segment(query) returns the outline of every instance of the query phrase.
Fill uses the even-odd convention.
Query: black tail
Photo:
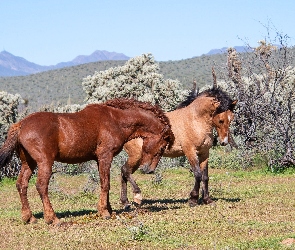
[[[12,157],[14,151],[18,143],[18,136],[20,129],[20,124],[18,123],[11,125],[10,129],[9,129],[7,138],[2,147],[0,150],[0,167],[4,167],[7,163],[9,163]]]

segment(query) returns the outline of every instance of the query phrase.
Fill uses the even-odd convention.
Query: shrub
[[[6,140],[7,134],[10,124],[17,122],[17,120],[21,118],[25,113],[25,110],[23,114],[19,115],[18,109],[20,102],[24,102],[19,94],[14,95],[3,91],[1,91],[0,94],[0,114],[1,112],[0,121],[0,141],[1,147],[5,140]],[[20,169],[20,163],[17,157],[14,154],[11,161],[5,167],[0,169],[0,180],[4,177],[15,177],[18,173]]]
[[[162,109],[166,111],[174,109],[180,101],[182,101],[187,92],[182,89],[179,81],[169,79],[165,80],[162,75],[158,73],[159,69],[159,65],[155,63],[153,56],[150,54],[143,54],[143,55],[133,58],[126,62],[125,65],[94,73],[94,75],[83,79],[83,88],[87,95],[86,100],[87,103],[96,103],[103,102],[110,99],[117,98],[134,98],[141,101],[147,101],[153,104],[158,104]]]
[[[278,46],[269,41],[260,41],[258,47],[253,49],[253,53],[247,53],[239,54],[232,48],[228,48],[228,57],[227,68],[222,72],[223,80],[218,83],[220,85],[239,100],[236,112],[236,118],[233,125],[234,129],[234,134],[238,140],[240,149],[244,156],[244,161],[250,161],[255,155],[260,154],[267,158],[268,166],[271,170],[295,165],[294,149],[295,143],[295,68],[290,66],[293,56],[286,44],[287,37],[277,34],[280,45]]]

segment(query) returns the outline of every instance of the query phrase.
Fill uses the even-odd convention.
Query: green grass
[[[155,175],[144,175],[136,172],[134,176],[142,191],[144,199],[141,209],[132,208],[129,212],[123,211],[119,201],[120,186],[118,170],[112,173],[110,199],[113,208],[115,212],[110,220],[104,220],[96,214],[96,206],[98,201],[99,189],[94,193],[83,193],[83,188],[88,180],[83,176],[56,176],[58,191],[50,192],[50,198],[57,215],[65,224],[59,227],[48,225],[43,221],[42,204],[34,186],[34,179],[29,188],[29,199],[33,212],[38,219],[37,224],[27,225],[23,224],[20,217],[20,202],[15,186],[15,181],[7,180],[2,181],[0,187],[0,234],[4,236],[0,242],[0,249],[294,249],[295,245],[285,246],[280,243],[286,238],[295,238],[295,170],[290,170],[280,174],[273,174],[262,170],[242,171],[237,171],[225,169],[210,169],[210,188],[211,196],[215,201],[214,205],[202,205],[192,208],[188,206],[187,199],[194,182],[192,174],[186,168],[166,169],[161,171],[162,182],[154,182]],[[133,194],[129,188],[129,199]]]

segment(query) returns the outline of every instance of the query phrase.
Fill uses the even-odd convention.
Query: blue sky
[[[97,50],[104,50],[121,53],[131,57],[137,56],[148,52],[152,53],[157,61],[180,60],[202,55],[211,49],[241,45],[248,41],[252,47],[267,35],[267,30],[264,26],[270,23],[270,27],[291,37],[289,43],[294,45],[295,1],[287,0],[210,0],[120,0],[11,0],[0,0],[0,14],[1,18],[0,27],[0,51],[5,50],[17,56],[21,56],[30,61],[42,65],[51,65],[74,59],[78,55],[88,55]],[[276,30],[271,30],[273,38]]]

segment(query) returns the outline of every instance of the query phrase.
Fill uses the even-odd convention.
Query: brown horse
[[[199,94],[195,87],[185,101],[180,104],[176,110],[166,113],[170,121],[175,140],[171,148],[166,148],[163,157],[173,157],[186,156],[190,164],[195,177],[195,184],[193,189],[190,194],[189,205],[194,206],[198,204],[200,184],[203,180],[203,202],[207,204],[212,202],[209,196],[208,185],[208,165],[209,151],[213,142],[213,126],[217,131],[218,135],[218,139],[221,145],[227,145],[230,137],[229,130],[230,123],[234,118],[233,110],[237,102],[230,99],[226,93],[219,88],[214,87]],[[123,146],[129,157],[127,161],[122,167],[121,171],[122,175],[121,182],[121,202],[127,209],[130,205],[127,196],[127,180],[131,183],[134,195],[134,200],[137,204],[141,204],[142,198],[140,189],[133,178],[131,174],[135,172],[140,166],[139,162],[142,150],[142,140],[139,138],[130,141]],[[141,169],[145,172],[153,172],[154,169]]]
[[[59,220],[53,209],[48,196],[48,186],[52,171],[52,166],[54,161],[69,163],[79,163],[91,160],[96,160],[98,165],[101,187],[100,200],[98,204],[98,210],[104,218],[109,218],[112,211],[109,200],[110,178],[110,168],[113,157],[119,153],[126,142],[135,138],[143,138],[142,158],[139,165],[147,167],[155,168],[166,146],[175,140],[169,122],[161,109],[148,103],[136,101],[132,99],[114,99],[101,104],[92,104],[87,106],[82,110],[76,113],[62,113],[40,112],[32,114],[10,127],[7,139],[0,150],[0,167],[4,166],[11,158],[12,154],[15,150],[20,158],[22,165],[17,181],[16,186],[20,196],[22,207],[22,218],[24,222],[31,223],[36,221],[31,211],[27,197],[28,181],[38,165],[38,170],[36,187],[43,203],[44,218],[47,223],[59,224]]]

